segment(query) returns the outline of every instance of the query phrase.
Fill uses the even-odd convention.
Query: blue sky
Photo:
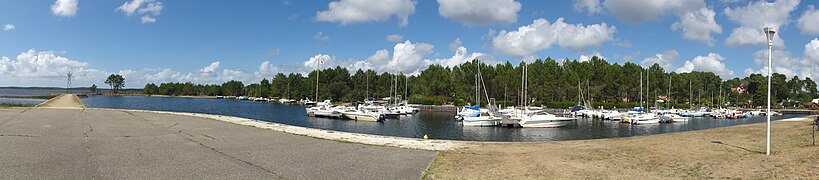
[[[193,1],[137,0],[98,1],[74,0],[38,1],[0,1],[0,80],[0,86],[64,86],[64,72],[75,71],[75,86],[101,85],[108,73],[120,73],[126,77],[126,87],[141,87],[146,83],[176,82],[219,83],[232,79],[256,81],[279,72],[307,72],[313,67],[306,63],[324,61],[322,67],[340,66],[352,69],[362,68],[393,72],[416,73],[431,64],[455,65],[472,58],[479,58],[491,63],[507,61],[516,62],[544,57],[578,59],[593,55],[602,56],[611,63],[634,62],[640,64],[660,63],[670,72],[711,71],[725,78],[744,77],[749,73],[766,71],[762,57],[767,57],[762,26],[773,26],[778,28],[774,57],[774,71],[793,76],[819,77],[819,14],[815,9],[816,1],[781,0],[777,1],[627,0],[532,1],[496,0],[479,1],[461,0],[418,1],[406,0],[274,1]]]

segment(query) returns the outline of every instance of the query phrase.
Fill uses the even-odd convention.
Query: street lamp
[[[770,130],[771,124],[771,109],[770,111],[771,103],[771,80],[772,72],[771,74],[772,62],[772,45],[773,37],[776,31],[774,27],[766,27],[763,29],[766,35],[769,52],[768,55],[768,70],[767,68],[768,74],[767,103],[767,110],[766,114],[767,118],[766,151],[766,155],[770,155],[770,140],[771,134]]]

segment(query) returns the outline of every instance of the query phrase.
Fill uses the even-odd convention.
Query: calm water
[[[57,93],[65,93],[66,91],[65,89],[55,88],[16,88],[0,87],[0,96],[40,96],[49,95]],[[76,90],[71,91],[75,93]]]
[[[34,99],[16,98],[0,98],[0,103],[18,104],[29,105],[36,105],[45,101],[47,100],[43,99]]]
[[[667,124],[637,125],[622,124],[617,122],[586,119],[581,119],[568,126],[560,128],[513,128],[491,127],[464,127],[454,120],[453,113],[429,112],[422,112],[414,115],[402,116],[400,120],[388,120],[384,122],[364,122],[334,119],[314,118],[306,117],[304,106],[222,99],[166,98],[161,98],[134,96],[93,96],[81,100],[87,107],[170,111],[217,114],[249,118],[272,122],[306,127],[351,132],[418,138],[428,133],[430,138],[437,139],[467,140],[476,141],[538,141],[592,139],[633,136],[686,131],[753,123],[766,121],[764,117],[759,117],[735,120],[730,120],[706,118],[693,118],[688,122]],[[799,115],[785,115],[772,118],[781,119],[795,117]]]

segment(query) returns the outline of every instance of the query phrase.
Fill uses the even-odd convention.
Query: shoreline
[[[130,109],[98,108],[88,108],[82,105],[81,101],[75,101],[85,109],[93,109],[117,111],[138,112],[143,112],[163,114],[169,114],[203,118],[266,129],[298,135],[300,135],[334,141],[340,141],[380,146],[387,146],[403,148],[441,151],[442,150],[452,150],[482,144],[498,144],[521,143],[525,144],[551,142],[563,142],[593,140],[616,139],[639,137],[647,137],[665,134],[676,134],[731,127],[758,124],[763,122],[695,130],[645,135],[639,135],[620,137],[614,137],[591,139],[563,140],[555,141],[483,141],[456,140],[444,139],[426,139],[406,137],[383,135],[349,132],[297,126],[254,119],[225,115],[202,113],[146,110]],[[772,121],[790,121],[804,119],[811,116],[796,117]],[[47,104],[50,100],[42,104]]]
[[[297,135],[301,135],[320,139],[370,145],[426,150],[443,151],[455,150],[465,148],[486,144],[533,144],[555,142],[591,141],[600,140],[612,140],[632,138],[649,137],[660,135],[671,135],[726,128],[761,124],[762,122],[697,130],[675,132],[645,135],[639,135],[623,137],[615,137],[592,139],[564,140],[556,141],[476,141],[460,140],[438,139],[426,139],[383,135],[349,132],[305,127],[265,121],[261,120],[246,118],[224,115],[201,113],[180,112],[126,109],[98,108],[84,108],[88,109],[150,113],[165,114],[204,118],[236,124],[277,131]],[[811,115],[771,121],[795,122],[806,121],[816,117],[816,115]]]

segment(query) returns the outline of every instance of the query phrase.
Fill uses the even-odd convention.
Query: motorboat
[[[686,122],[690,119],[688,117],[684,117],[676,114],[664,114],[660,116],[660,119],[665,120],[670,120],[673,122]]]
[[[687,111],[680,113],[681,116],[686,117],[703,117],[704,115],[704,113],[699,111]]]
[[[295,101],[295,100],[284,98],[280,99],[279,98],[278,102],[283,104],[287,103],[291,103]]]
[[[474,116],[465,116],[462,122],[463,126],[496,126],[500,124],[501,118],[500,116],[496,116],[489,112],[481,112]]]
[[[565,126],[569,124],[573,121],[577,119],[577,118],[564,117],[560,117],[555,115],[543,112],[542,112],[531,115],[520,115],[519,118],[520,118],[519,125],[525,128],[552,128],[561,127]]]
[[[363,109],[356,110],[354,109],[348,109],[347,111],[343,111],[342,113],[345,118],[358,121],[382,121],[384,120],[384,116],[376,112],[370,111]]]
[[[455,117],[456,120],[460,121],[464,120],[465,117],[470,116],[477,116],[479,115],[481,110],[479,106],[465,106],[461,108],[460,109],[456,114]]]
[[[342,117],[342,113],[336,108],[333,107],[331,102],[329,101],[331,100],[325,100],[324,102],[318,103],[314,106],[306,108],[307,114],[307,116],[314,117],[323,117],[334,118],[338,118]]]
[[[603,118],[609,120],[613,120],[617,121],[622,120],[623,117],[627,115],[626,113],[622,113],[616,110],[612,110],[607,113],[605,113]]]
[[[628,123],[635,124],[652,124],[659,123],[660,119],[653,114],[649,113],[644,113],[646,114],[639,114],[628,116],[630,117],[623,118],[623,121],[627,121]]]

